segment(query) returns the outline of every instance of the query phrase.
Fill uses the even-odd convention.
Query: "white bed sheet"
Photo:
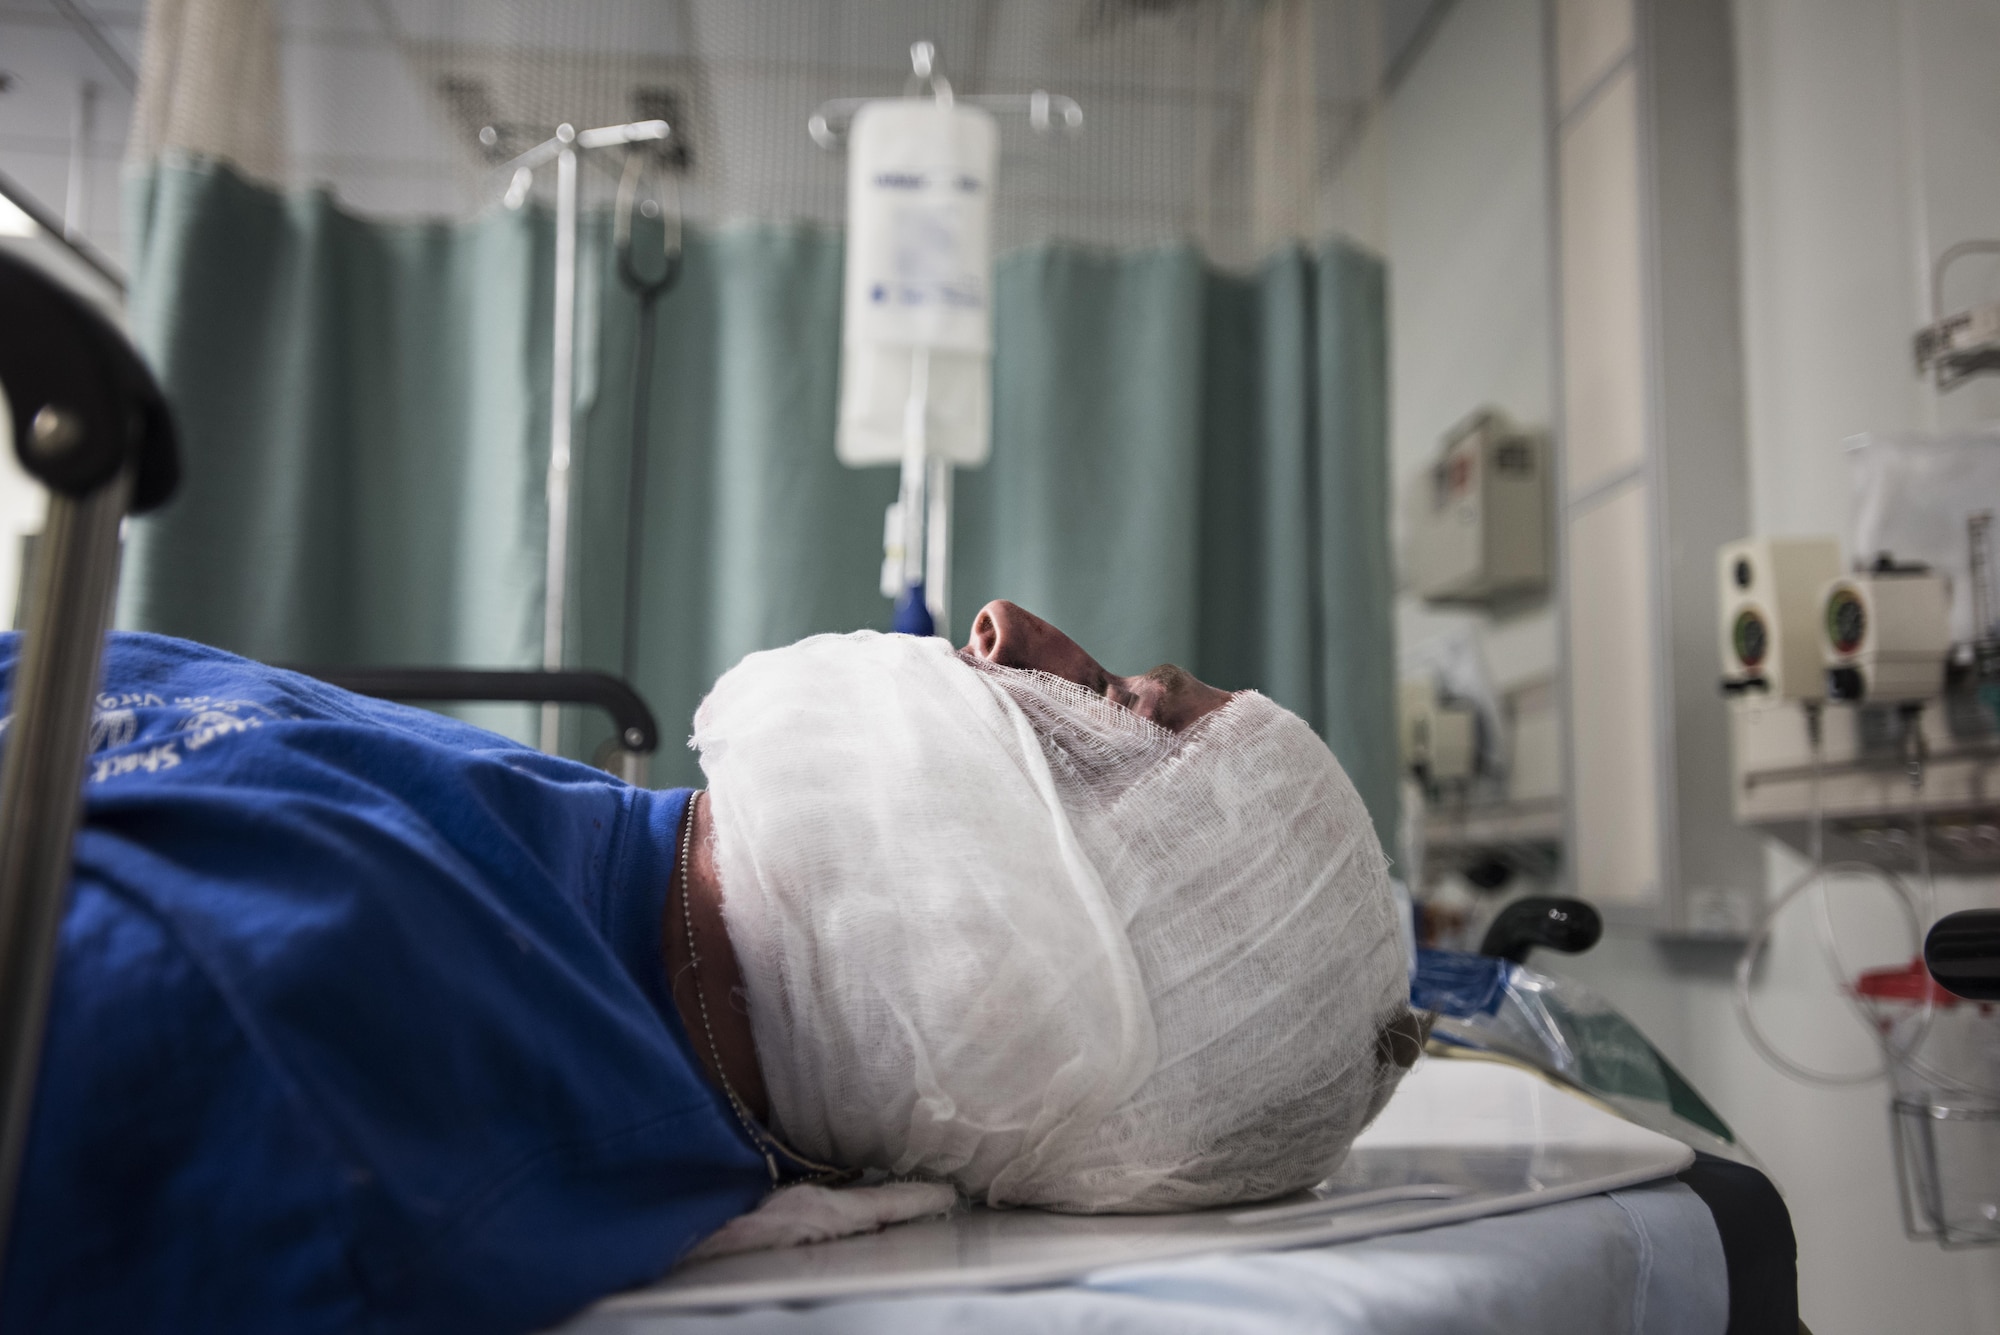
[[[1530,1211],[1318,1248],[1216,1255],[1112,1268],[1060,1286],[1004,1292],[929,1294],[787,1306],[769,1305],[716,1314],[646,1312],[600,1307],[564,1329],[567,1335],[875,1335],[945,1331],[979,1335],[1369,1335],[1540,1335],[1553,1331],[1613,1335],[1720,1335],[1727,1326],[1727,1283],[1719,1239],[1706,1206],[1684,1185],[1670,1181],[1540,1207]]]

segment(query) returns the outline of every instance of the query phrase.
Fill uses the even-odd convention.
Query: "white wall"
[[[1925,316],[1930,257],[1955,241],[2000,231],[2000,5],[1991,0],[1737,0],[1745,363],[1752,521],[1760,533],[1842,532],[1848,513],[1842,440],[1866,429],[1957,425],[2000,417],[2000,377],[1935,398],[1911,371],[1908,343]],[[1532,424],[1549,418],[1547,191],[1539,0],[1486,0],[1455,6],[1389,102],[1385,175],[1391,282],[1393,447],[1399,483],[1431,456],[1439,433],[1479,401],[1494,401]],[[1615,999],[1718,1107],[1787,1195],[1799,1241],[1802,1315],[1817,1335],[1917,1329],[1969,1333],[2000,1329],[2000,1249],[1951,1253],[1901,1236],[1883,1083],[1833,1091],[1798,1085],[1765,1065],[1741,1034],[1731,1005],[1731,953],[1664,949],[1644,936],[1613,934],[1592,954],[1557,965]],[[1874,1055],[1822,961],[1810,912],[1783,920],[1757,983],[1758,1016],[1797,1058],[1831,1070],[1866,1067]],[[1842,889],[1835,919],[1854,968],[1888,962],[1909,947],[1877,891]],[[1488,641],[1496,676],[1554,662],[1555,645],[1545,621],[1529,618]],[[1969,262],[1955,272],[1948,298],[1961,305],[2000,295],[2000,264]],[[1406,645],[1462,618],[1403,602],[1398,629]],[[2000,886],[1944,884],[1940,910],[2000,900]],[[1804,869],[1798,859],[1773,848],[1769,876],[1773,892]]]
[[[1993,0],[1736,0],[1744,326],[1752,521],[1760,534],[1844,531],[1848,481],[1840,443],[1861,430],[1958,424],[2000,416],[2000,380],[1990,379],[1935,402],[1910,369],[1910,336],[1925,317],[1929,257],[1959,239],[2000,236],[2000,12]],[[1799,1240],[1802,1315],[1817,1335],[1904,1330],[1988,1332],[2000,1327],[2000,1249],[1948,1253],[1901,1236],[1882,1083],[1835,1091],[1801,1086],[1769,1069],[1742,1038],[1731,1005],[1727,957],[1669,953],[1645,939],[1620,936],[1561,968],[1606,992],[1633,1016],[1734,1126],[1786,1194]],[[1831,1069],[1865,1067],[1872,1048],[1833,988],[1809,910],[1784,919],[1758,983],[1759,1016],[1800,1059]],[[1872,890],[1845,890],[1839,936],[1859,965],[1907,956],[1907,938]],[[2000,267],[1967,264],[1950,288],[1960,304],[2000,296]],[[1941,887],[1941,910],[2000,900],[2000,886],[1958,883]],[[1774,851],[1770,860],[1773,891],[1803,870],[1796,858]]]
[[[1390,261],[1391,425],[1393,469],[1398,493],[1435,458],[1441,434],[1476,408],[1497,405],[1522,425],[1546,430],[1550,420],[1551,356],[1548,188],[1540,0],[1484,0],[1453,6],[1388,101],[1386,154],[1387,248]],[[1482,613],[1429,609],[1407,594],[1398,600],[1399,643],[1409,647],[1460,626],[1482,627],[1487,666],[1500,689],[1553,672],[1556,652],[1552,614],[1544,607],[1492,621]]]

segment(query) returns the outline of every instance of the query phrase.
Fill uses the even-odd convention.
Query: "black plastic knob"
[[[1937,983],[1955,995],[1971,1000],[1988,1001],[2000,1000],[2000,909],[1966,910],[1943,917],[1931,927],[1924,944],[1924,962]]]
[[[1587,952],[1602,936],[1602,920],[1597,910],[1582,900],[1528,896],[1509,905],[1494,920],[1483,939],[1478,953],[1524,964],[1532,948],[1543,947],[1570,954]]]

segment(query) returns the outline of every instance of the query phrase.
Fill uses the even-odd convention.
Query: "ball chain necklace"
[[[705,795],[698,792],[690,797],[683,818],[677,870],[688,959],[688,972],[694,987],[701,1024],[714,1071],[734,1115],[752,1143],[762,1155],[774,1189],[782,1184],[782,1175],[775,1156],[780,1155],[811,1172],[802,1182],[829,1182],[846,1180],[856,1175],[851,1171],[816,1162],[794,1151],[758,1123],[729,1080],[714,1033],[699,972],[699,958],[693,924],[690,882],[691,851],[696,803]]]

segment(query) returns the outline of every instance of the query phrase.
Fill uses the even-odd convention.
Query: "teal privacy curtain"
[[[264,660],[298,663],[528,664],[539,656],[549,309],[547,230],[525,215],[498,213],[466,226],[382,226],[344,215],[323,192],[283,196],[248,184],[224,168],[165,167],[127,182],[134,238],[131,326],[169,394],[184,441],[186,480],[171,507],[130,527],[121,592],[120,623],[193,638]]]
[[[274,194],[214,167],[174,164],[134,181],[135,325],[181,417],[189,481],[173,508],[133,526],[122,621],[286,662],[520,665],[538,663],[548,371],[550,221],[531,209],[457,224],[382,224],[346,216],[324,194]],[[1045,244],[1002,258],[996,276],[994,460],[957,480],[953,632],[988,598],[1009,597],[1050,618],[1119,672],[1173,660],[1220,686],[1259,688],[1311,720],[1347,767],[1393,849],[1397,799],[1386,439],[1385,275],[1379,262],[1339,242],[1276,254],[1249,276],[1217,272],[1190,246],[1114,252]],[[706,686],[744,654],[818,632],[887,625],[889,607],[876,590],[883,508],[895,495],[894,469],[846,471],[834,459],[842,253],[839,234],[801,224],[689,229],[681,281],[656,308],[637,680],[669,739],[654,764],[655,783],[699,781],[693,757],[676,745]],[[636,301],[618,286],[601,219],[583,235],[573,659],[613,670],[620,661]],[[604,728],[575,722],[568,743],[583,754]]]

